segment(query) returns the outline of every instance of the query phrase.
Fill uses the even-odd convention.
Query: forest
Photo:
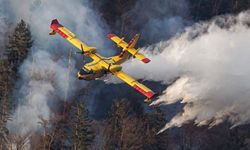
[[[180,102],[169,106],[156,106],[150,107],[144,104],[141,96],[127,86],[122,84],[106,84],[101,81],[88,82],[86,86],[76,90],[76,94],[68,96],[66,100],[59,96],[50,100],[55,102],[50,107],[52,114],[49,119],[39,116],[39,121],[35,123],[39,126],[39,130],[22,134],[17,132],[9,131],[8,123],[14,120],[13,114],[20,104],[19,99],[15,94],[18,90],[22,90],[20,79],[22,66],[26,59],[31,55],[33,46],[37,39],[33,37],[31,26],[24,19],[20,19],[18,23],[11,23],[7,33],[4,45],[1,45],[0,76],[0,150],[23,150],[27,149],[36,150],[110,150],[219,150],[245,150],[250,149],[250,126],[246,124],[231,128],[230,122],[224,122],[211,128],[205,126],[197,127],[193,121],[182,126],[169,129],[159,134],[158,133],[177,110],[181,110],[183,106]],[[157,43],[163,40],[171,39],[177,33],[183,32],[184,28],[192,25],[197,22],[208,21],[218,15],[237,14],[250,8],[250,0],[186,0],[181,8],[187,11],[175,10],[176,6],[171,4],[168,0],[159,0],[161,5],[170,5],[165,8],[171,8],[171,12],[164,10],[149,9],[148,7],[158,7],[155,5],[151,6],[150,0],[90,0],[90,6],[100,17],[108,27],[111,32],[129,39],[136,33],[141,33],[142,37],[139,43],[140,48],[141,47]],[[148,30],[152,30],[151,26],[144,26],[151,18],[160,19],[167,16],[179,16],[182,20],[175,32],[165,31],[161,34],[157,35],[155,32],[162,31],[161,26],[153,32],[147,33]],[[150,86],[160,93],[168,86],[155,81],[141,81]],[[38,81],[42,76],[35,74],[32,77]],[[177,4],[183,2],[183,0],[177,0]],[[50,73],[46,80],[50,80]],[[68,56],[63,56],[67,59]]]

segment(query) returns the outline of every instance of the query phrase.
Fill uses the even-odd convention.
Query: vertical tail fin
[[[136,34],[130,41],[127,46],[127,48],[134,48],[134,47],[138,41],[140,36],[139,34]]]
[[[59,23],[57,19],[53,19],[55,20],[52,20],[51,25],[58,25]]]
[[[56,33],[57,32],[53,29],[57,29],[59,25],[59,23],[57,19],[53,19],[55,20],[52,20],[51,25],[51,29],[53,27],[52,31],[48,34],[50,35],[55,35]]]
[[[138,59],[145,63],[149,63],[150,61],[151,60],[145,57],[145,56],[138,52],[138,50],[134,48],[134,47],[138,41],[140,36],[139,34],[136,34],[131,40],[128,44],[127,47],[126,46],[128,52]]]

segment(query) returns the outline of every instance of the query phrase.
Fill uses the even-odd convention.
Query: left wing
[[[67,40],[72,44],[75,46],[84,53],[87,54],[94,53],[96,52],[96,48],[95,47],[91,47],[84,43],[76,37],[77,36],[73,33],[67,28],[60,24],[57,20],[58,19],[53,19],[55,20],[52,20],[51,26],[50,26],[52,30],[53,31],[48,34],[53,35],[57,33]]]
[[[53,20],[51,24],[52,32],[50,32],[50,35],[53,35],[57,33],[60,35],[76,47],[80,50],[82,51],[80,52],[86,56],[87,56],[94,60],[92,61],[98,62],[103,67],[107,69],[109,69],[109,64],[105,61],[103,61],[103,57],[96,52],[96,48],[92,47],[89,46],[76,37],[69,29],[63,26],[55,19],[56,20]]]
[[[133,78],[122,71],[118,71],[116,72],[112,72],[113,74],[128,84],[144,95],[149,99],[153,98],[155,95],[155,93],[151,90],[142,84],[137,81]]]

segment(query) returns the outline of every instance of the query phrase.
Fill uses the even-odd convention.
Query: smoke
[[[187,19],[189,15],[189,5],[187,1],[185,0],[174,0],[176,1],[168,0],[160,0],[156,1],[148,0],[138,0],[136,4],[133,9],[129,12],[131,19],[135,25],[136,27],[137,25],[142,36],[142,41],[144,41],[144,39],[147,43],[155,43],[160,41],[161,40],[165,40],[173,36],[177,33],[181,32],[185,26],[189,25],[192,22]]]
[[[200,23],[188,28],[180,35],[168,41],[159,43],[142,49],[143,53],[147,53],[152,60],[150,64],[144,65],[135,59],[124,66],[124,70],[139,79],[143,79],[163,82],[165,84],[171,83],[177,78],[179,79],[165,90],[163,95],[159,97],[155,104],[161,103],[168,104],[179,102],[185,103],[184,109],[169,122],[164,129],[169,128],[193,121],[198,125],[208,125],[212,126],[220,123],[225,120],[230,121],[234,126],[249,122],[248,99],[249,82],[248,76],[250,72],[247,65],[249,56],[248,47],[248,41],[250,34],[247,26],[250,14],[248,11],[235,17],[229,16],[216,18],[212,21]],[[22,134],[38,130],[39,126],[37,123],[40,116],[48,120],[52,114],[50,110],[49,103],[53,103],[54,98],[65,100],[65,93],[69,93],[69,97],[74,94],[79,87],[75,80],[76,62],[72,60],[70,73],[68,67],[68,50],[72,46],[59,36],[53,37],[48,36],[50,20],[56,18],[64,25],[70,28],[81,39],[101,50],[105,49],[107,44],[102,39],[107,28],[100,18],[90,8],[87,0],[77,0],[73,1],[61,0],[48,1],[42,0],[10,0],[8,3],[0,0],[0,6],[7,8],[4,12],[2,16],[14,22],[24,19],[30,26],[35,41],[28,58],[19,70],[21,79],[18,82],[18,89],[13,94],[19,102],[11,122],[7,124],[11,132]],[[141,27],[142,37],[151,43],[157,42],[162,39],[166,39],[180,31],[189,23],[185,20],[188,14],[188,4],[183,0],[171,1],[164,0],[160,1],[139,1],[132,12],[138,12],[138,15],[131,15],[136,24]],[[101,51],[102,54],[108,55],[113,52],[108,51]],[[84,81],[80,83],[84,86]],[[153,49],[152,53],[149,51]]]
[[[154,104],[161,104],[166,105],[180,102],[185,104],[183,110],[170,120],[162,130],[174,127],[180,127],[186,123],[193,122],[198,126],[207,125],[210,127],[217,125],[225,121],[229,121],[233,127],[250,122],[250,113],[249,109],[250,105],[249,95],[250,85],[250,71],[249,67],[250,59],[250,53],[249,49],[250,45],[250,27],[249,29],[250,12],[243,12],[236,16],[223,16],[214,18],[212,21],[198,23],[186,29],[184,33],[168,41],[159,43],[142,49],[143,53],[146,53],[152,61],[146,65],[141,64],[138,60],[133,60],[124,66],[124,70],[138,79],[143,79],[155,81],[160,81],[166,84],[171,83],[175,81],[172,85],[168,87]],[[153,49],[153,54],[148,51]]]
[[[4,49],[5,43],[4,45],[5,41],[6,34],[8,31],[8,23],[7,18],[4,14],[3,16],[4,12],[5,11],[6,11],[4,7],[2,6],[4,5],[0,5],[0,58],[1,58],[3,51],[3,47]],[[4,0],[0,0],[0,4],[3,4],[4,2]]]
[[[75,56],[69,65],[68,60],[68,50],[74,46],[68,44],[65,40],[58,36],[53,37],[49,37],[50,28],[49,27],[52,19],[56,18],[64,25],[71,29],[78,37],[92,46],[102,49],[108,46],[102,39],[107,28],[100,18],[92,11],[88,4],[88,0],[74,0],[76,1],[58,0],[49,1],[43,0],[10,0],[8,4],[2,2],[0,5],[3,5],[12,12],[7,12],[12,15],[11,21],[16,22],[22,19],[28,23],[30,27],[34,41],[33,46],[30,51],[29,57],[24,61],[23,65],[19,68],[20,79],[17,83],[17,90],[13,93],[15,100],[18,100],[18,106],[12,117],[12,121],[8,122],[8,127],[11,132],[18,134],[25,134],[29,132],[37,131],[40,128],[38,123],[41,117],[47,120],[54,114],[50,111],[50,107],[55,107],[53,104],[55,100],[66,100],[76,93],[76,89],[80,88],[86,84],[83,82],[76,82],[76,65]],[[112,51],[100,51],[108,56]],[[78,51],[74,49],[73,51]]]

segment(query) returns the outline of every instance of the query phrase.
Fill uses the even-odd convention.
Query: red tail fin
[[[136,34],[131,40],[128,44],[126,48],[134,48],[134,47],[136,44],[138,40],[140,35],[138,34]]]
[[[59,23],[57,19],[53,19],[55,20],[52,20],[51,25],[59,24]]]

